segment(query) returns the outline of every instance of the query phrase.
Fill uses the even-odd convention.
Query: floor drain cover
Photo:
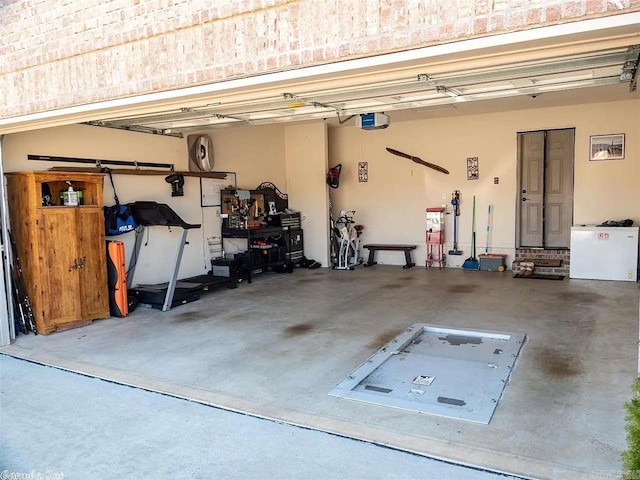
[[[337,386],[329,395],[414,411],[488,424],[512,372],[526,335],[518,333],[461,330],[426,324],[414,324],[378,351]]]

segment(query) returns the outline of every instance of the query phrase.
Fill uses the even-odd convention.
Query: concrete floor
[[[76,479],[219,479],[231,480],[252,479],[348,479],[517,480],[513,478],[458,466],[399,451],[324,433],[273,422],[116,384],[0,355],[0,378],[2,405],[0,412],[0,472],[6,471],[17,478]],[[1,473],[0,478],[15,478]],[[65,440],[51,442],[52,437]]]
[[[507,273],[445,271],[379,266],[355,271],[297,270],[291,275],[266,274],[235,290],[221,290],[167,313],[138,309],[128,318],[97,321],[93,325],[47,336],[24,336],[0,351],[8,354],[244,412],[378,443],[453,461],[534,478],[563,479],[607,479],[620,477],[620,453],[625,447],[623,403],[630,398],[630,387],[638,368],[638,284],[622,282],[515,280]],[[489,426],[420,414],[331,397],[326,394],[357,366],[406,327],[417,322],[502,331],[521,331],[529,335],[517,366]]]

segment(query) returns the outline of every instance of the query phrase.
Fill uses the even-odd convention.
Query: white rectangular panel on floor
[[[378,351],[331,391],[329,395],[386,406],[488,424],[513,371],[521,348],[526,338],[526,334],[455,329],[419,323],[413,325]]]

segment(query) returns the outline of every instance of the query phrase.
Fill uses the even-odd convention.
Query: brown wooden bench
[[[404,251],[406,264],[402,267],[406,269],[415,266],[415,263],[412,261],[411,252],[418,247],[415,245],[389,244],[367,244],[362,247],[369,250],[369,254],[368,261],[363,265],[366,267],[376,265],[375,254],[378,250],[387,251]]]

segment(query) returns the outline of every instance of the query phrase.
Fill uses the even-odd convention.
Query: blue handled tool
[[[488,206],[487,224],[486,229],[486,239],[485,254],[489,254],[490,235],[491,231],[490,229],[491,221],[491,217],[492,207],[490,203]]]

